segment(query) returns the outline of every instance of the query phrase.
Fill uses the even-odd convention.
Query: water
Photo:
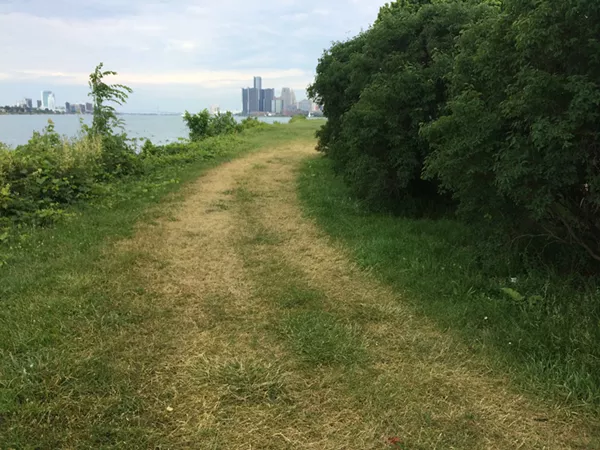
[[[60,134],[72,137],[76,135],[80,129],[80,118],[87,124],[91,124],[91,116],[65,115],[0,115],[0,141],[12,147],[26,143],[34,131],[40,131],[47,125],[49,118],[54,122],[56,131]],[[129,137],[136,138],[150,138],[154,144],[162,144],[175,141],[179,138],[188,136],[188,130],[180,116],[130,115],[120,116],[125,122],[125,130]],[[290,119],[286,117],[262,117],[258,119],[268,123],[278,122],[287,123]],[[235,117],[239,122],[244,118]]]

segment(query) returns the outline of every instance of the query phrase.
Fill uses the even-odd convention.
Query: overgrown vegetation
[[[498,270],[508,267],[512,272],[542,261],[561,271],[597,271],[600,259],[599,166],[596,154],[600,144],[600,4],[593,0],[506,0],[502,2],[399,0],[382,8],[373,27],[352,39],[334,44],[320,59],[314,84],[310,88],[311,96],[323,105],[328,122],[318,134],[320,149],[328,155],[354,192],[375,208],[390,208],[400,212],[432,215],[441,203],[445,210],[451,198],[461,218],[472,225],[480,250],[480,260]]]
[[[245,130],[243,129],[255,128],[264,124],[257,119],[249,117],[238,123],[231,112],[219,113],[215,115],[211,115],[206,109],[196,114],[192,114],[186,111],[183,117],[190,131],[189,138],[193,142],[202,140],[207,138],[225,134],[231,134]]]

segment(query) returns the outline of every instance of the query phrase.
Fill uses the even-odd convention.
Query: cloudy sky
[[[294,87],[300,100],[313,77],[318,57],[331,42],[352,36],[372,23],[385,0],[192,0],[0,0],[0,105],[12,104],[25,97],[39,99],[41,89],[54,90],[59,106],[66,101],[84,102],[87,94],[87,77],[98,62],[103,61],[108,69],[119,72],[118,81],[130,85],[135,91],[124,111],[132,112],[199,110],[217,103],[224,109],[241,110],[241,88],[252,84],[253,75],[263,76],[263,87]]]

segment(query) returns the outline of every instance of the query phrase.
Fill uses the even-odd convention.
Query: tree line
[[[483,254],[504,255],[513,261],[512,254],[545,261],[563,269],[598,268],[600,248],[600,3],[596,0],[400,0],[382,7],[374,24],[354,38],[333,44],[320,58],[314,83],[309,88],[310,96],[322,106],[329,120],[318,133],[319,149],[328,155],[355,193],[375,208],[395,210],[402,213],[429,215],[442,208],[453,208],[461,219],[471,224]]]

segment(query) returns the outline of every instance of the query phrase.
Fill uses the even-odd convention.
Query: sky
[[[372,24],[385,0],[213,0],[0,0],[0,105],[13,104],[26,97],[39,100],[41,90],[53,90],[58,106],[67,101],[81,103],[87,101],[87,78],[99,62],[104,62],[105,68],[120,73],[112,81],[126,84],[135,89],[127,105],[120,109],[125,112],[165,112],[198,111],[216,103],[224,110],[241,110],[241,88],[252,85],[254,75],[263,77],[263,88],[275,88],[278,96],[282,87],[293,87],[299,100],[305,97],[306,86],[312,81],[318,58],[331,42],[352,37]]]

